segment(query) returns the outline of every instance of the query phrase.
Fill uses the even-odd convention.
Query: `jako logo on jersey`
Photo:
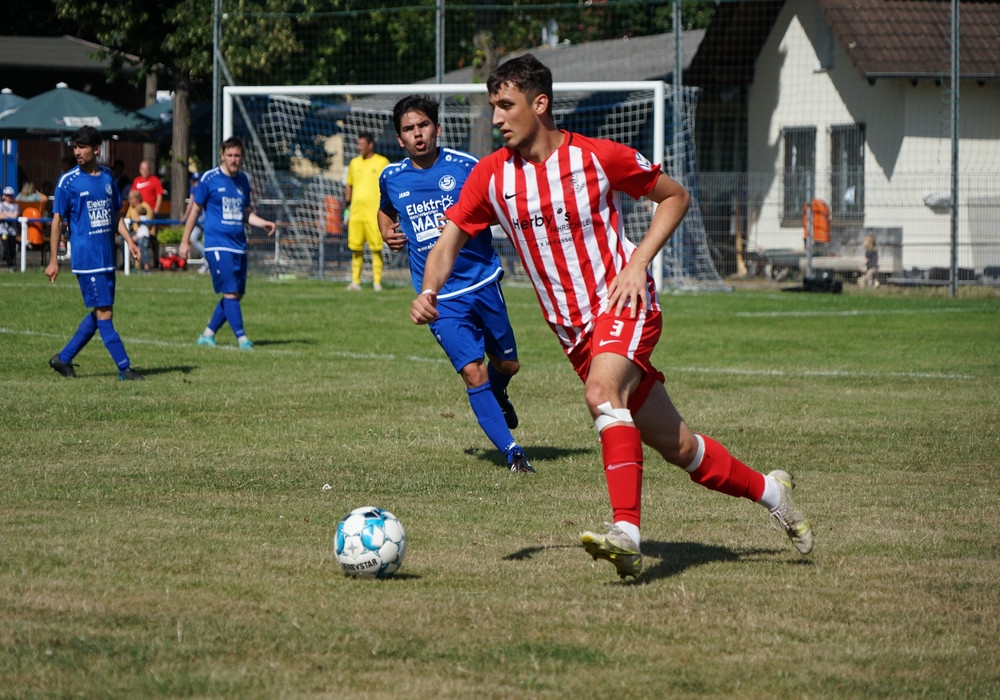
[[[642,170],[647,171],[651,171],[652,167],[651,163],[640,153],[636,152],[635,159],[638,165]]]
[[[457,182],[453,175],[448,174],[443,176],[438,183],[439,188],[443,191],[451,191],[457,186]]]
[[[402,199],[410,196],[410,191],[402,191],[396,196],[400,199]]]

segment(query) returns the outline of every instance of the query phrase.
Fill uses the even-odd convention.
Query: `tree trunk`
[[[158,79],[155,72],[151,72],[146,75],[145,94],[145,106],[156,104],[156,95],[158,87]],[[157,175],[157,162],[156,143],[149,142],[143,144],[142,158],[150,163],[152,174]]]
[[[179,220],[185,209],[190,186],[189,165],[190,121],[189,84],[187,76],[183,76],[178,79],[174,89],[171,161],[171,196],[170,219]]]

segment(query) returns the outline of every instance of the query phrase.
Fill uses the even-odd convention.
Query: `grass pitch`
[[[429,333],[408,321],[409,286],[348,295],[343,284],[251,278],[243,312],[255,352],[239,352],[227,326],[215,350],[193,344],[216,302],[206,278],[191,274],[120,275],[115,324],[145,382],[122,382],[97,336],[77,359],[78,380],[63,379],[45,365],[71,335],[84,312],[73,276],[66,271],[53,286],[39,273],[1,278],[0,361],[0,696],[449,698],[790,697],[983,697],[1000,695],[1000,546],[1000,299],[988,289],[964,290],[957,300],[932,290],[847,290],[841,295],[785,293],[774,287],[715,294],[663,296],[667,328],[654,358],[686,420],[759,470],[786,469],[796,475],[798,501],[815,525],[816,550],[802,558],[758,506],[707,491],[647,453],[643,521],[645,571],[637,582],[621,583],[608,563],[590,561],[577,538],[610,517],[598,446],[578,382],[526,288],[506,289],[523,367],[509,389],[522,421],[515,433],[539,472],[511,475],[476,424],[461,384]],[[340,517],[360,505],[379,505],[398,515],[408,532],[408,554],[399,575],[385,581],[348,580],[333,559],[332,536]]]

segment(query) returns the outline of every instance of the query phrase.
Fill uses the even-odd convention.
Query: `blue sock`
[[[225,315],[236,338],[239,339],[245,336],[240,300],[228,298],[223,298],[222,303]]]
[[[209,322],[208,327],[215,334],[227,320],[223,302],[226,299],[222,298],[215,308]]]
[[[120,337],[113,325],[112,319],[106,320],[97,320],[97,327],[100,332],[102,340],[105,346],[120,370],[124,370],[130,368],[130,361]]]
[[[491,391],[491,384],[487,382],[481,386],[467,389],[470,404],[479,424],[486,435],[502,454],[506,454],[516,442],[507,426],[499,406]]]
[[[74,335],[64,348],[59,354],[59,360],[68,364],[91,339],[97,330],[96,314],[92,312],[84,317]]]
[[[487,366],[489,382],[494,392],[501,394],[506,390],[513,375],[508,375],[501,372],[494,366],[492,362],[487,362]]]

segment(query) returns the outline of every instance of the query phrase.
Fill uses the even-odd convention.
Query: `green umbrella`
[[[12,112],[25,103],[26,99],[16,95],[8,88],[4,88],[0,93],[0,117]]]
[[[55,89],[27,100],[13,111],[0,119],[0,138],[14,139],[62,137],[71,135],[82,126],[94,126],[107,138],[115,137],[121,140],[146,140],[159,126],[157,121],[88,94],[68,88],[65,84],[61,83]]]

